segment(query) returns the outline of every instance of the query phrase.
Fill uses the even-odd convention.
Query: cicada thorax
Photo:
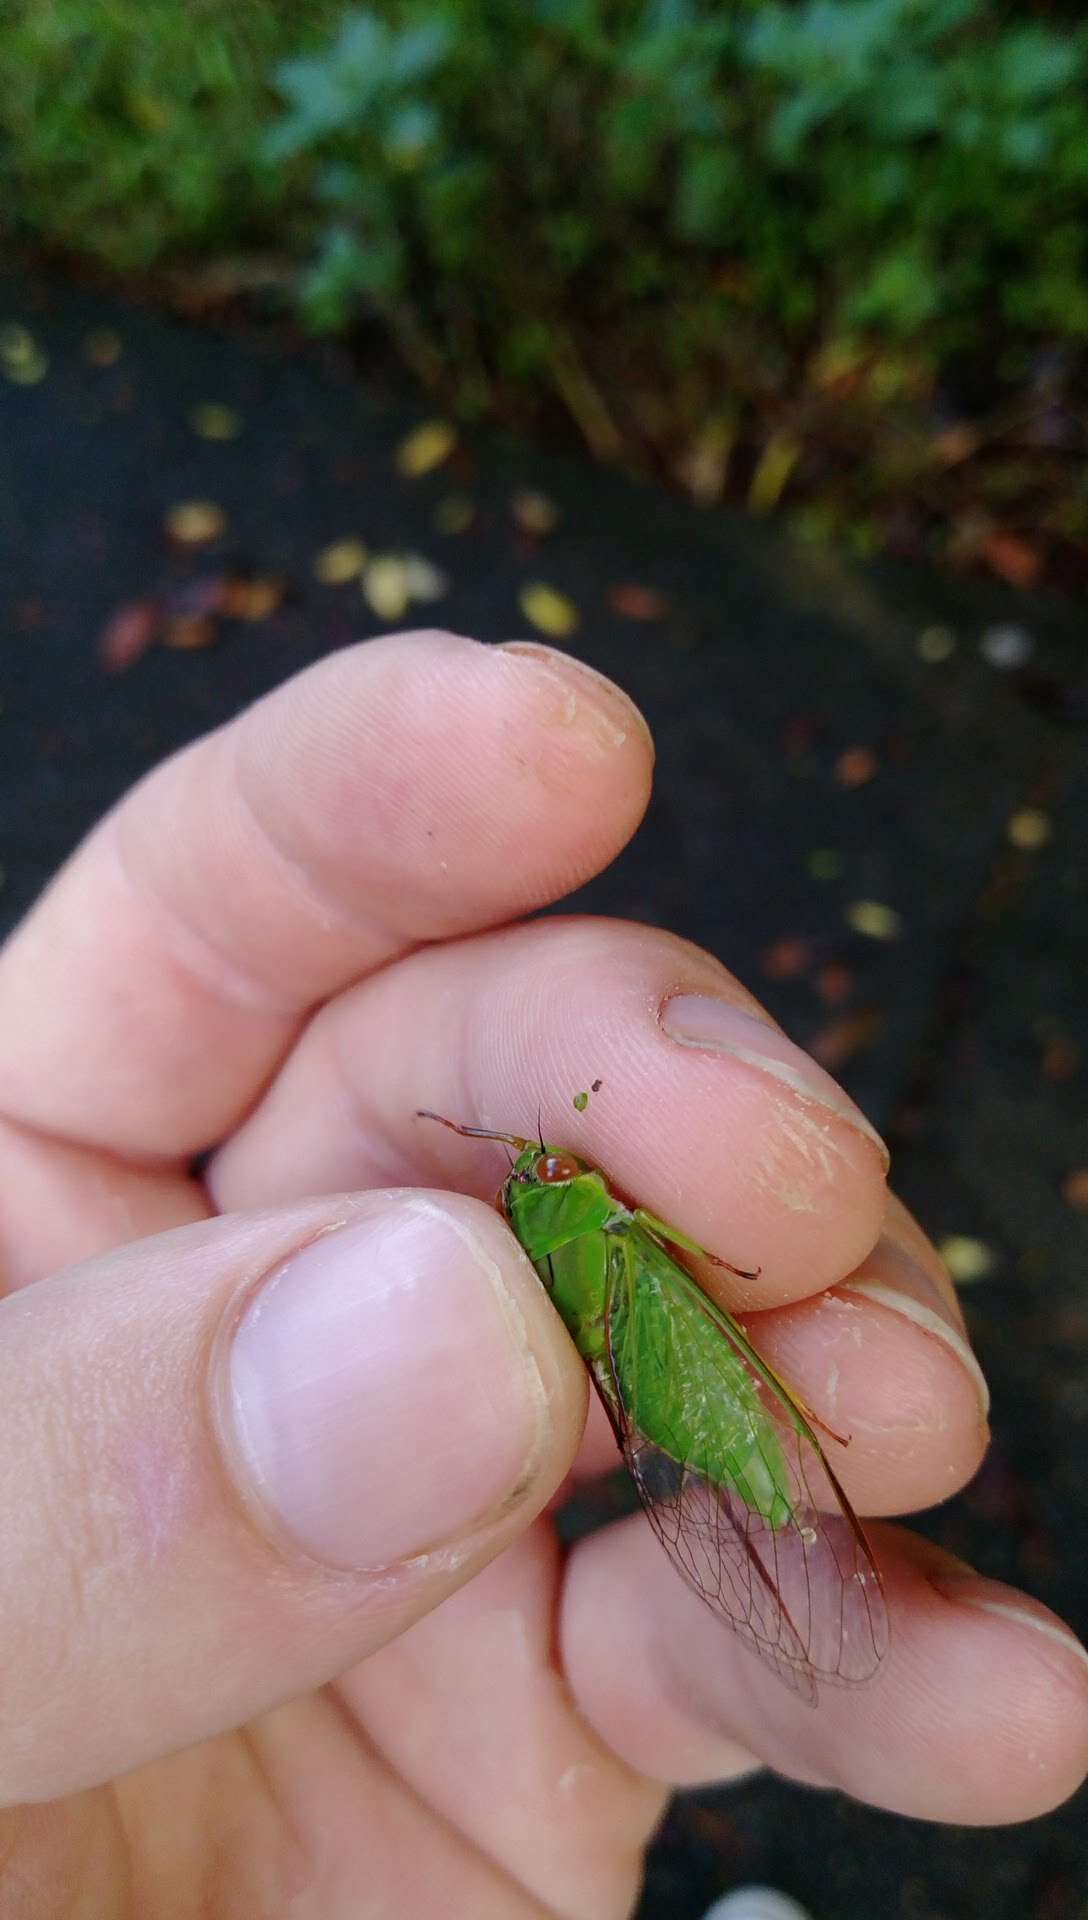
[[[607,1228],[618,1207],[601,1174],[585,1169],[573,1156],[546,1149],[527,1166],[515,1168],[504,1190],[504,1203],[512,1228],[533,1264],[584,1360],[591,1361],[604,1353],[608,1264]]]

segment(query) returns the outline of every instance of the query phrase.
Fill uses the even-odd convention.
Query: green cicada
[[[879,1573],[859,1523],[814,1431],[814,1417],[756,1351],[740,1324],[708,1296],[675,1256],[677,1250],[729,1266],[642,1207],[627,1207],[596,1168],[566,1149],[421,1113],[461,1135],[505,1143],[516,1155],[499,1197],[505,1216],[540,1277],[589,1371],[649,1520],[671,1561],[694,1591],[795,1691],[814,1702],[817,1681],[862,1682],[873,1674],[887,1648],[888,1629]]]

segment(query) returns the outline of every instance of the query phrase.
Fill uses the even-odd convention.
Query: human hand
[[[643,724],[620,692],[564,655],[418,633],[335,654],[152,774],[89,838],[0,956],[0,1365],[4,1675],[0,1698],[0,1907],[37,1919],[77,1909],[98,1915],[413,1914],[621,1916],[635,1899],[642,1854],[671,1786],[725,1778],[761,1764],[919,1817],[991,1823],[1037,1815],[1072,1792],[1088,1766],[1088,1659],[1053,1615],[888,1524],[871,1529],[887,1592],[893,1643],[875,1680],[807,1707],[784,1690],[681,1584],[640,1516],[560,1552],[546,1508],[564,1482],[616,1459],[581,1366],[536,1277],[495,1212],[493,1151],[413,1121],[418,1106],[517,1131],[536,1122],[604,1167],[620,1186],[759,1278],[730,1286],[766,1356],[852,1445],[835,1462],[860,1513],[892,1515],[948,1496],[973,1473],[985,1444],[985,1393],[941,1262],[884,1183],[884,1161],[867,1122],[715,960],[663,932],[581,917],[505,926],[604,868],[639,823],[653,755]],[[606,1092],[576,1117],[570,1093],[599,1076]]]

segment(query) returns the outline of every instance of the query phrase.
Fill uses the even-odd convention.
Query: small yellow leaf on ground
[[[1020,850],[1035,851],[1047,844],[1052,834],[1051,822],[1048,816],[1040,810],[1025,808],[1014,813],[1008,821],[1007,832],[1010,843]]]
[[[532,582],[525,585],[519,594],[519,606],[524,617],[539,631],[552,638],[567,638],[576,631],[580,623],[579,611],[570,599],[555,588],[543,582]]]
[[[870,938],[886,941],[892,941],[899,937],[902,930],[901,916],[893,907],[877,901],[863,900],[851,903],[846,910],[846,921],[853,930]]]
[[[0,328],[0,369],[12,383],[22,385],[36,384],[44,377],[48,369],[48,357],[28,329],[18,323],[11,323]]]
[[[165,527],[170,538],[182,545],[199,545],[209,543],[221,537],[227,526],[227,517],[223,509],[214,502],[197,500],[179,503],[170,509],[165,516]]]
[[[359,539],[346,538],[329,544],[316,555],[313,565],[313,572],[320,583],[331,585],[342,585],[360,577],[367,563],[368,549]]]
[[[432,420],[422,424],[407,435],[398,448],[396,458],[397,469],[410,479],[420,477],[441,465],[450,455],[457,443],[457,431],[451,423],[440,420]]]
[[[380,620],[391,622],[399,620],[406,612],[410,603],[410,591],[407,568],[402,557],[394,554],[378,554],[366,566],[362,580],[362,590],[367,603]]]
[[[756,513],[769,512],[777,505],[801,452],[801,442],[789,435],[782,434],[774,436],[768,441],[757,463],[748,491],[748,505]]]
[[[240,434],[242,427],[241,416],[233,409],[218,402],[202,402],[191,408],[188,418],[190,426],[198,436],[210,441],[221,442],[232,440]]]
[[[992,1272],[995,1262],[992,1250],[981,1240],[971,1236],[957,1234],[945,1237],[939,1244],[938,1251],[954,1281],[961,1285],[975,1282],[985,1278]]]

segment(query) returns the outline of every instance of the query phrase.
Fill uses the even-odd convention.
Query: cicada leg
[[[634,1219],[658,1240],[678,1247],[732,1273],[737,1277],[747,1280],[759,1278],[760,1268],[753,1271],[740,1269],[702,1246],[644,1208],[638,1207],[633,1212]]]

